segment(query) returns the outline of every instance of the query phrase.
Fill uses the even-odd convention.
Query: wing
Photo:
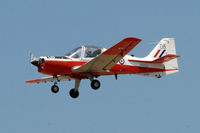
[[[129,38],[126,38],[121,41],[107,50],[103,52],[103,53],[87,63],[77,68],[73,69],[74,72],[104,72],[109,70],[110,69],[121,59],[130,51],[142,40],[140,39],[131,37],[127,37]]]
[[[35,83],[48,82],[58,81],[65,80],[70,80],[68,81],[72,80],[72,78],[68,76],[62,75],[58,75],[60,76],[56,76],[58,77],[56,78],[52,76],[42,78],[38,79],[28,80],[24,82],[28,83]]]

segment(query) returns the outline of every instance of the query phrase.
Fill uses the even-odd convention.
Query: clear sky
[[[92,0],[0,0],[0,55],[1,59],[0,72],[1,87],[0,94],[0,133],[42,133],[46,132],[51,133],[59,132],[76,133],[147,133],[200,133],[200,97],[199,76],[200,72],[199,53],[200,45],[199,41],[200,29],[200,0],[152,0],[148,1],[140,0],[100,0],[98,1]],[[112,76],[100,77],[101,87],[98,91],[91,90],[89,80],[85,80],[81,83],[80,90],[80,95],[78,99],[72,99],[68,94],[69,90],[74,87],[74,81],[59,83],[60,91],[58,94],[52,94],[50,88],[53,83],[41,84],[24,84],[25,80],[46,76],[38,73],[36,68],[30,65],[29,60],[29,51],[33,52],[36,56],[51,55],[63,55],[74,48],[82,44],[95,45],[108,48],[128,36],[141,38],[143,41],[129,53],[140,57],[146,56],[161,38],[168,37],[176,38],[176,43],[177,53],[182,57],[178,59],[179,63],[180,72],[160,79],[145,77],[134,75],[121,75],[117,81]]]

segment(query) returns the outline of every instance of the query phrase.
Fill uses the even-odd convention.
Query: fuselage
[[[43,56],[38,58],[31,55],[31,64],[37,67],[39,72],[44,74],[51,75],[51,76],[30,80],[27,80],[26,83],[54,82],[54,84],[51,88],[52,92],[56,93],[60,90],[56,83],[62,80],[75,80],[75,84],[73,88],[68,92],[72,98],[76,98],[80,95],[78,90],[82,79],[89,79],[91,82],[91,89],[97,90],[101,86],[100,82],[96,78],[100,76],[107,75],[115,75],[115,79],[118,79],[117,75],[122,74],[136,74],[146,76],[156,77],[157,78],[178,72],[178,65],[177,58],[179,57],[176,53],[175,46],[175,42],[173,38],[163,38],[147,56],[142,58],[138,58],[127,54],[142,40],[134,37],[127,37],[119,42],[108,49],[103,48],[94,46],[81,46],[75,49],[61,57],[49,56]]]
[[[81,66],[93,59],[94,58],[86,59],[82,58],[78,59],[74,59],[58,57],[50,57],[42,56],[44,57],[39,57],[45,60],[39,68],[38,66],[38,71],[41,73],[49,75],[68,75],[75,78],[86,78],[86,73],[78,72],[73,72],[73,68],[76,67]],[[151,64],[143,63],[132,62],[128,60],[134,59],[136,58],[129,55],[127,55],[123,58],[114,66],[108,71],[100,72],[93,72],[92,75],[97,76],[105,75],[124,74],[135,74],[140,73],[157,72],[161,72],[164,70],[160,67],[156,66],[152,66]]]

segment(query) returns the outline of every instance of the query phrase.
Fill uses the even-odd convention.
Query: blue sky
[[[0,43],[1,69],[0,118],[0,132],[9,133],[18,132],[23,133],[64,132],[77,133],[84,132],[105,133],[109,132],[122,133],[122,132],[131,133],[135,132],[140,133],[196,133],[200,132],[200,102],[199,78],[200,70],[199,55],[200,15],[199,1],[195,0],[188,1],[168,0],[169,1],[157,0],[145,1],[125,0],[121,1],[111,0],[103,0],[99,1],[89,0],[76,0],[72,1],[60,0],[0,0]],[[178,59],[179,63],[180,72],[169,76],[158,79],[133,75],[121,75],[116,82],[113,76],[99,77],[102,87],[97,91],[93,91],[90,87],[90,83],[87,79],[81,83],[80,90],[80,97],[77,99],[71,99],[67,92],[74,87],[74,82],[63,82],[59,84],[61,91],[57,94],[52,94],[50,90],[52,83],[42,84],[24,84],[25,80],[41,77],[45,76],[36,72],[36,68],[31,66],[29,62],[29,51],[33,52],[36,56],[49,55],[63,55],[74,48],[82,44],[95,45],[108,48],[128,36],[141,38],[143,41],[134,48],[130,53],[140,57],[146,56],[160,39],[166,37],[172,37],[176,38],[176,43],[177,53],[182,57]]]

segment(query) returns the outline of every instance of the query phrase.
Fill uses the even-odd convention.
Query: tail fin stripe
[[[154,56],[154,58],[156,58],[160,51],[160,49],[159,49]]]
[[[162,56],[165,52],[167,50],[163,50],[163,51],[159,57],[163,57]]]

